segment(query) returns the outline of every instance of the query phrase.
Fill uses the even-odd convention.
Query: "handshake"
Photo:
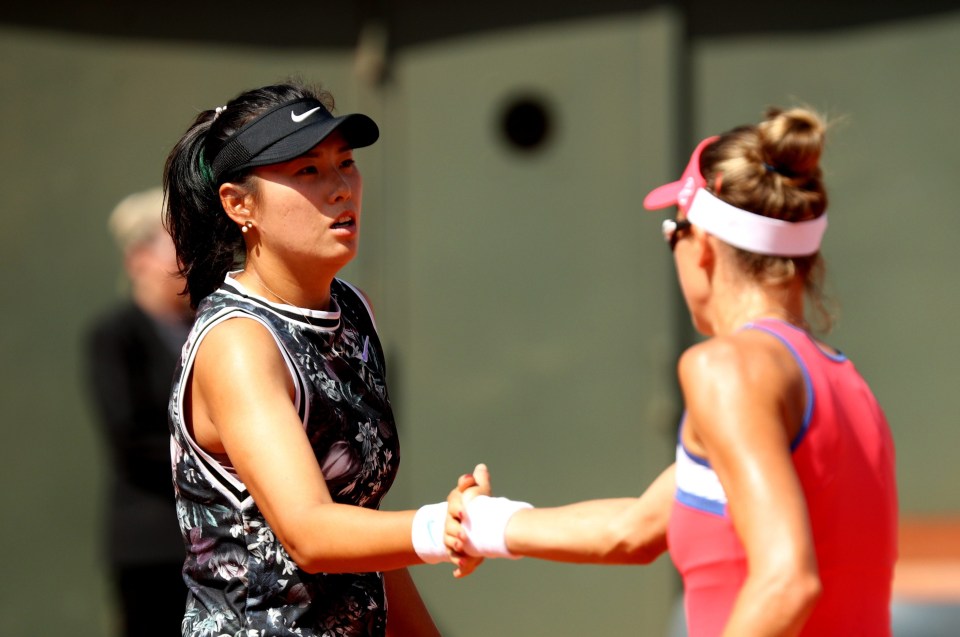
[[[415,514],[412,530],[413,547],[425,563],[451,562],[456,566],[454,577],[461,578],[467,576],[487,557],[516,559],[521,557],[510,552],[507,545],[506,531],[508,522],[518,510],[533,508],[529,503],[491,497],[491,491],[489,471],[485,465],[479,463],[472,474],[460,476],[456,487],[450,493],[446,502],[421,507]]]

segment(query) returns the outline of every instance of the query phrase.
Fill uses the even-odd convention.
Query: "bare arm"
[[[257,321],[239,318],[229,320],[212,329],[199,346],[191,387],[191,420],[198,443],[212,453],[226,454],[282,544],[299,566],[309,572],[348,572],[383,571],[422,563],[412,546],[411,529],[414,511],[385,512],[334,503],[294,406],[292,380],[272,335]]]
[[[634,564],[651,562],[666,550],[666,532],[674,490],[674,470],[672,464],[652,483],[641,497],[591,500],[558,507],[525,509],[519,510],[510,517],[505,528],[506,545],[511,554],[561,562],[607,564]],[[460,523],[465,507],[475,496],[491,492],[485,466],[479,465],[474,474],[477,483],[463,480],[448,498],[447,544],[456,559],[464,554],[466,537]],[[457,573],[458,577],[469,574],[469,570]]]
[[[672,464],[655,480],[639,498],[597,499],[551,508],[538,508],[522,510],[512,516],[506,528],[507,547],[514,554],[561,562],[605,564],[646,564],[653,561],[666,550],[666,531],[675,488]]]
[[[725,490],[734,526],[745,548],[749,571],[723,635],[734,636],[782,636],[798,634],[819,595],[819,579],[804,495],[793,466],[790,449],[791,432],[797,429],[802,411],[802,378],[792,359],[785,358],[767,336],[742,332],[727,339],[716,339],[691,349],[680,360],[680,379],[687,410],[687,431],[692,445],[702,447]]]

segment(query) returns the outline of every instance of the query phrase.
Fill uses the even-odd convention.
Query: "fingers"
[[[473,475],[469,474],[465,474],[458,477],[457,489],[461,491],[465,491],[466,489],[477,485],[476,479]]]
[[[487,495],[491,495],[491,482],[489,470],[485,464],[481,463],[476,466],[472,477],[483,494]]]
[[[482,562],[484,558],[467,555],[465,551],[465,547],[462,535],[463,531],[460,520],[460,511],[448,505],[448,512],[444,529],[444,543],[448,550],[450,560],[456,567],[453,573],[455,578],[463,578],[472,573]],[[451,494],[451,500],[461,503],[460,491],[454,490]]]
[[[454,563],[457,567],[453,573],[454,577],[459,579],[470,575],[484,560],[484,558],[478,557],[463,556],[453,559]]]
[[[449,493],[447,500],[447,512],[445,528],[449,529],[453,523],[459,525],[462,520],[465,507],[462,493],[459,490],[455,489]]]
[[[464,550],[462,535],[463,534],[461,521],[463,516],[464,507],[464,503],[461,492],[455,488],[448,497],[447,514],[444,525],[444,543],[452,557],[456,554],[462,554]]]
[[[484,558],[467,554],[466,550],[465,533],[462,524],[468,502],[478,495],[491,495],[491,482],[489,470],[485,464],[481,463],[475,467],[473,474],[466,474],[459,477],[456,488],[449,493],[447,500],[447,514],[444,530],[444,543],[447,548],[451,561],[456,567],[453,573],[455,578],[462,578],[468,576],[483,562]]]

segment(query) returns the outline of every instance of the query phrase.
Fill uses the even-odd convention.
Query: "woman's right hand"
[[[467,505],[471,500],[479,495],[491,495],[491,488],[489,470],[483,463],[477,465],[472,474],[467,474],[460,477],[456,488],[451,491],[447,500],[448,506],[444,541],[450,553],[451,560],[457,567],[454,572],[454,576],[458,578],[466,577],[476,569],[484,558],[477,556],[469,555],[466,551],[466,538],[462,524]]]

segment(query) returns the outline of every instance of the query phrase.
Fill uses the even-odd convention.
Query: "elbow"
[[[799,627],[803,625],[812,612],[822,593],[822,584],[816,572],[799,576],[794,579],[788,590],[784,591],[782,599],[785,608],[795,619],[795,625]]]
[[[637,525],[627,520],[618,520],[611,524],[608,530],[608,536],[602,562],[612,564],[646,565],[653,562],[666,551],[667,546],[665,533],[659,532],[654,524]]]
[[[641,565],[647,565],[652,563],[662,555],[667,549],[666,541],[661,544],[653,545],[646,545],[638,549],[632,554],[633,560],[631,563]]]
[[[308,532],[300,531],[278,538],[290,561],[286,566],[291,569],[295,567],[309,574],[335,574],[389,570],[398,566],[371,566],[369,560],[364,561],[363,548],[358,552],[356,542],[351,540],[346,543],[331,539],[329,534],[312,535]],[[380,562],[387,564],[383,557]],[[318,541],[318,537],[327,539]]]
[[[792,618],[791,624],[799,626],[803,623],[813,610],[822,594],[822,584],[816,569],[800,569],[792,571],[788,570],[781,571],[778,575],[767,579],[766,583],[760,583],[760,590],[765,590],[769,598],[767,607],[774,608],[779,608],[781,613]]]
[[[660,557],[667,549],[667,545],[665,540],[657,541],[649,540],[641,543],[633,542],[621,549],[620,553],[623,557],[621,563],[636,565],[647,565],[652,563]]]
[[[320,572],[319,563],[315,556],[311,555],[307,546],[297,541],[297,539],[292,537],[277,537],[288,557],[291,560],[302,570],[312,574]]]
[[[798,613],[805,618],[811,613],[822,594],[822,584],[820,578],[816,572],[806,574],[798,580],[796,588],[796,604],[798,608]]]
[[[289,543],[281,542],[293,564],[288,564],[291,568],[295,566],[306,573],[313,574],[324,573],[328,574],[352,572],[356,570],[367,570],[363,569],[352,568],[348,559],[343,555],[335,556],[315,542],[298,544],[294,542]]]
[[[293,548],[289,549],[284,545],[290,560],[294,563],[289,566],[295,566],[301,570],[310,574],[327,573],[335,573],[348,572],[343,567],[334,561],[330,560],[328,556],[318,554],[314,554]]]
[[[810,564],[799,567],[792,571],[792,574],[783,584],[785,602],[792,608],[796,609],[796,614],[804,618],[811,612],[822,594],[822,585],[816,564]]]
[[[308,573],[313,574],[327,571],[330,565],[326,563],[325,556],[319,553],[315,542],[310,542],[308,537],[294,531],[289,533],[276,532],[276,538],[286,554],[286,559],[293,562],[290,566],[295,566]]]
[[[309,574],[315,574],[323,572],[324,570],[319,561],[309,559],[308,557],[301,554],[294,555],[290,555],[291,559],[299,569]]]

